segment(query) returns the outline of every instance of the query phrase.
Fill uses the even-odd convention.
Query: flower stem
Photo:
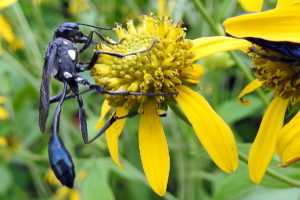
[[[2,58],[10,65],[6,67],[9,67],[13,68],[30,84],[38,93],[39,89],[39,82],[27,69],[16,59],[9,53],[4,49],[2,51]],[[7,66],[3,66],[5,67]]]
[[[205,9],[205,8],[200,0],[191,0],[194,4],[196,8],[199,13],[207,23],[211,29],[214,34],[220,35],[224,35],[225,34],[221,31],[223,30],[218,29],[218,26],[209,15]],[[249,72],[248,68],[244,65],[240,58],[233,52],[230,52],[230,55],[237,65],[237,66],[242,72],[248,81],[253,81],[254,79],[253,75]],[[263,93],[261,89],[257,89],[255,92],[261,100],[265,108],[267,108],[268,104],[268,100],[267,99]]]
[[[18,24],[19,32],[24,33],[24,36],[21,38],[24,40],[25,44],[25,51],[27,54],[27,58],[30,63],[30,64],[33,69],[33,73],[35,73],[35,75],[40,74],[40,70],[43,65],[42,60],[43,57],[36,43],[38,43],[36,41],[33,33],[19,4],[20,3],[16,3],[12,6],[11,6],[16,24]]]
[[[300,187],[300,182],[286,176],[279,173],[274,170],[270,169],[267,169],[266,172],[266,174],[273,178],[278,180],[282,182],[292,186],[295,187]],[[247,156],[240,152],[238,153],[239,155],[239,159],[243,162],[247,164],[248,163],[248,159]]]
[[[240,58],[237,56],[235,52],[229,52],[232,58],[236,63],[238,67],[242,72],[246,78],[249,82],[253,81],[254,79],[253,75],[249,72],[248,68],[244,65]],[[256,93],[261,100],[265,108],[267,108],[269,104],[269,102],[267,98],[265,96],[261,88],[259,88],[255,90]]]

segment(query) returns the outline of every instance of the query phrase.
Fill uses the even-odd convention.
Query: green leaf
[[[4,165],[0,165],[0,172],[1,176],[0,187],[0,195],[1,195],[5,194],[11,185],[12,181],[12,176],[10,170]]]
[[[114,200],[115,198],[111,189],[108,183],[108,175],[109,171],[107,166],[107,162],[101,162],[91,161],[91,163],[89,169],[88,168],[89,173],[85,179],[84,179],[82,187],[82,193],[83,199],[94,200],[100,200],[98,199],[105,200]]]
[[[248,106],[243,106],[239,104],[237,99],[233,99],[229,101],[224,102],[217,110],[217,112],[228,124],[232,124],[237,121],[240,120],[241,120],[256,113],[262,108],[262,104],[259,98],[247,96],[247,100],[248,98],[250,101],[250,105]]]
[[[245,196],[239,200],[264,200],[268,199],[277,200],[284,200],[282,199],[291,200],[299,200],[299,195],[300,193],[298,188],[284,189],[272,189],[260,188],[255,189],[257,190],[250,191],[243,195]]]

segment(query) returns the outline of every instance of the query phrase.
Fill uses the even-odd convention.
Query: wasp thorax
[[[251,53],[253,57],[252,63],[255,67],[253,70],[259,81],[261,81],[264,87],[272,89],[274,91],[275,95],[284,99],[289,99],[292,104],[297,104],[300,100],[300,62],[294,61],[296,62],[284,61],[285,57],[278,53],[270,50],[266,50],[260,47],[255,46],[258,53]],[[280,61],[273,61],[278,58],[283,59]]]
[[[183,75],[181,73],[186,68],[192,67],[194,55],[188,52],[192,46],[191,41],[185,39],[185,29],[181,27],[181,24],[173,24],[170,18],[157,19],[151,15],[144,17],[141,24],[134,28],[133,21],[127,22],[127,30],[123,29],[120,25],[115,30],[119,38],[123,40],[117,45],[99,45],[98,50],[122,53],[126,53],[143,50],[149,48],[153,43],[154,39],[157,40],[152,48],[145,52],[134,55],[128,56],[122,58],[104,55],[99,58],[98,63],[92,71],[96,83],[101,86],[110,91],[125,90],[133,92],[152,93],[164,93],[177,91],[177,87],[182,84]],[[159,109],[161,103],[167,98],[174,98],[170,96],[166,97],[162,96],[151,97],[147,96],[122,96],[104,95],[112,107],[125,106],[128,108],[141,105],[146,101],[150,99],[155,99]]]

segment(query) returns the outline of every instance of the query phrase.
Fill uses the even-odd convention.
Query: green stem
[[[41,37],[39,38],[47,39],[49,38],[48,35],[46,27],[43,21],[41,11],[38,5],[37,5],[38,3],[34,0],[31,1],[32,10],[31,10],[34,17],[35,22],[36,20],[36,25],[38,25],[38,27],[41,32]]]
[[[23,67],[23,65],[10,54],[4,49],[3,48],[2,53],[3,59],[7,61],[10,65],[9,67],[13,67],[19,74],[31,84],[36,91],[39,91],[39,87],[40,83],[39,82],[31,73],[27,71],[25,67]]]
[[[174,116],[173,120],[175,120],[177,125],[177,126],[169,126],[171,127],[171,131],[174,133],[175,147],[173,151],[176,156],[175,162],[177,169],[177,180],[178,188],[177,193],[180,200],[181,200],[185,199],[186,189],[186,170],[186,165],[184,153],[185,147],[185,143],[182,143],[183,139],[184,141],[182,134],[179,133],[183,132],[183,130],[179,131],[177,130],[181,128],[178,124],[180,123],[178,118]]]
[[[205,9],[205,8],[201,2],[199,1],[201,0],[192,0],[197,10],[207,23],[214,33],[219,35],[223,35],[223,33],[221,33],[221,32],[217,27],[215,23],[212,19],[208,14]]]
[[[282,182],[292,186],[295,187],[300,187],[300,182],[290,178],[277,172],[276,171],[271,169],[267,169],[266,172],[266,174],[273,178],[278,180]],[[239,153],[239,159],[243,162],[247,164],[248,163],[248,159],[247,156],[240,152]]]
[[[40,197],[44,197],[49,196],[51,192],[50,191],[48,187],[47,187],[45,183],[40,176],[40,173],[38,169],[34,163],[29,159],[26,161],[25,162],[30,172],[31,176],[32,177],[37,191]]]
[[[178,106],[172,103],[170,103],[169,106],[176,115],[187,124],[191,126],[192,126],[189,121],[186,117],[178,107]]]
[[[40,70],[42,66],[42,59],[43,57],[36,43],[36,41],[33,33],[19,4],[20,3],[16,3],[12,6],[11,6],[13,13],[15,17],[15,20],[18,25],[20,32],[24,34],[27,37],[23,37],[23,38],[25,42],[25,52],[27,52],[28,61],[30,61],[30,65],[32,66],[34,71],[36,74],[40,74]]]
[[[213,81],[212,88],[213,86],[213,91],[219,91],[219,82],[220,74],[219,72],[221,71],[217,70],[212,73]],[[218,107],[219,99],[219,92],[213,92],[212,97],[212,102],[213,107]]]
[[[240,58],[237,56],[235,52],[229,52],[231,55],[233,59],[246,78],[249,82],[253,81],[254,79],[253,75],[249,72],[248,68],[244,65]],[[259,88],[255,90],[255,92],[261,100],[265,108],[267,108],[269,104],[269,102],[267,98],[264,94],[261,88]]]
[[[197,10],[210,27],[214,34],[220,35],[224,35],[224,33],[220,30],[216,27],[218,27],[217,25],[209,15],[206,11],[204,6],[203,5],[200,0],[191,0],[194,4]],[[242,72],[248,81],[253,81],[254,79],[253,75],[250,73],[246,65],[244,65],[240,58],[234,52],[230,52],[230,55],[237,65],[237,66]],[[263,103],[266,109],[267,108],[269,103],[267,99],[260,88],[255,91],[256,93]]]

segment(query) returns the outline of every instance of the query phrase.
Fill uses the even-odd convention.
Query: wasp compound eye
[[[52,134],[49,143],[48,149],[49,161],[52,169],[57,179],[64,185],[70,188],[74,188],[73,187],[75,176],[74,165],[71,157],[69,153],[62,142],[60,137],[56,134]]]

